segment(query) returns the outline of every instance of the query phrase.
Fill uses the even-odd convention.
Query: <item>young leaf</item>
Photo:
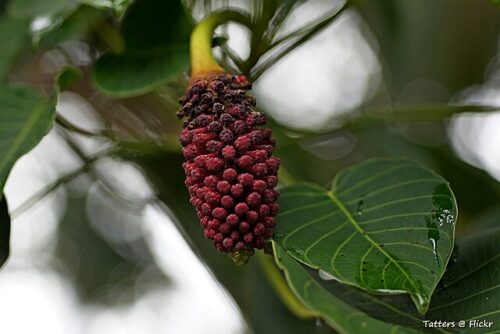
[[[9,214],[8,210],[7,201],[3,195],[0,201],[0,268],[4,264],[8,257],[10,252],[10,239],[11,223]]]
[[[97,89],[110,96],[119,97],[130,97],[148,93],[175,77],[188,68],[189,58],[189,52],[187,47],[166,49],[148,57],[126,53],[122,55],[106,55],[100,58],[96,63],[94,68],[93,77],[94,83]]]
[[[281,212],[278,216],[278,227],[274,234],[274,240],[293,257],[311,267],[321,269],[332,275],[341,282],[355,286],[370,292],[392,294],[409,293],[420,313],[427,311],[431,296],[446,267],[452,251],[454,239],[454,227],[457,211],[454,195],[444,179],[428,169],[407,160],[399,159],[372,159],[340,172],[334,181],[332,190],[328,191],[311,184],[298,184],[283,189],[280,201]]]
[[[55,98],[47,100],[31,89],[24,87],[12,87],[4,85],[0,87],[0,190],[3,190],[8,175],[15,162],[23,155],[33,148],[48,132],[52,126],[55,114]]]
[[[350,334],[361,333],[418,333],[417,331],[397,325],[390,324],[370,317],[327,291],[306,268],[291,257],[281,247],[274,243],[275,259],[278,265],[285,273],[286,279],[291,288],[302,303],[312,310],[320,314],[327,324],[340,333]]]
[[[145,0],[138,0],[127,8],[122,25],[121,32],[125,41],[125,52],[120,54],[106,54],[96,62],[93,73],[93,78],[96,88],[108,95],[119,97],[129,97],[143,94],[152,91],[169,80],[178,75],[188,68],[189,62],[189,55],[188,51],[189,35],[192,25],[185,12],[181,1]]]

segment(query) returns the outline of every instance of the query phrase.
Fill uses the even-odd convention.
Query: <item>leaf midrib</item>
[[[413,281],[408,274],[390,254],[386,252],[383,248],[368,235],[368,232],[361,228],[361,227],[352,216],[345,206],[334,196],[333,190],[326,193],[327,195],[346,217],[356,230],[369,242],[375,247],[391,261],[398,268],[408,281],[413,287],[415,289],[414,292],[417,292],[418,290]]]

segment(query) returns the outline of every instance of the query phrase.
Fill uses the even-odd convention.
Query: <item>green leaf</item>
[[[0,201],[0,267],[4,264],[8,258],[10,253],[10,240],[11,222],[8,210],[7,201],[3,195]]]
[[[76,67],[70,66],[64,66],[63,68],[59,70],[57,77],[57,87],[59,91],[63,91],[66,90],[77,82],[81,80],[83,75],[80,69]]]
[[[119,14],[123,12],[132,1],[133,0],[80,0],[81,3],[98,8],[107,9],[112,9],[115,13]]]
[[[189,42],[189,34],[193,24],[188,18],[180,1],[144,0],[138,0],[129,6],[125,14],[121,30],[125,43],[125,52],[120,54],[106,54],[96,62],[93,73],[93,78],[96,88],[108,95],[119,97],[128,97],[140,95],[152,91],[173,78],[177,76],[188,68],[189,62],[188,46]]]
[[[64,41],[72,39],[80,39],[85,38],[92,30],[100,28],[107,17],[107,12],[88,6],[83,5],[69,14],[59,23],[47,31],[43,32],[40,38],[39,46],[46,47],[51,46]]]
[[[163,47],[178,43],[187,44],[189,40],[189,36],[192,26],[192,22],[188,19],[180,0],[172,0],[168,1],[160,0],[137,0],[130,6],[125,14],[121,30],[126,44],[127,50],[133,50],[141,52]]]
[[[278,265],[285,273],[286,280],[297,297],[310,309],[320,314],[327,324],[340,333],[352,334],[359,333],[418,333],[417,331],[397,325],[390,324],[373,318],[367,315],[340,299],[336,297],[323,287],[317,280],[317,275],[313,276],[312,273],[290,256],[279,246],[274,243],[275,259]]]
[[[19,158],[33,148],[48,132],[51,129],[55,115],[55,99],[46,100],[36,92],[29,88],[4,86],[0,86],[0,190],[2,190],[12,167]]]
[[[45,16],[51,16],[75,6],[79,3],[75,0],[35,0],[37,1],[29,0],[11,0],[8,5],[8,9],[10,16],[21,19]]]
[[[11,68],[15,63],[20,55],[29,47],[30,41],[25,24],[19,20],[0,18],[0,44],[3,47],[0,47],[0,80],[5,79]]]
[[[189,53],[187,48],[176,50],[172,49],[150,56],[135,56],[130,54],[120,55],[107,55],[101,58],[96,62],[93,75],[93,78],[96,88],[110,96],[119,97],[127,97],[145,94],[152,91],[161,85],[176,77],[188,67],[189,59]]]
[[[363,163],[347,169],[337,174],[330,192],[311,184],[298,184],[283,189],[280,201],[281,212],[278,216],[278,226],[274,235],[274,240],[296,259],[313,268],[321,269],[335,277],[338,281],[355,286],[370,292],[394,294],[409,293],[420,313],[427,311],[431,296],[445,269],[452,251],[457,210],[454,196],[446,181],[435,173],[419,165],[404,159],[370,159]]]
[[[449,266],[440,286],[434,295],[426,319],[435,320],[459,321],[463,320],[467,323],[465,328],[474,333],[498,333],[500,328],[500,230],[498,226],[492,229],[487,229],[458,243],[455,260]],[[492,322],[491,327],[471,327],[469,322],[475,320]]]

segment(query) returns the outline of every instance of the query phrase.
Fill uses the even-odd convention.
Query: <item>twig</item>
[[[272,257],[263,253],[262,251],[258,251],[256,255],[259,259],[259,263],[266,278],[282,302],[288,309],[292,313],[300,319],[306,319],[306,320],[319,318],[320,315],[309,309],[305,306],[302,303],[294,294],[286,282],[281,272],[275,264]]]
[[[114,152],[115,152],[116,148],[112,148],[110,149],[106,149],[90,157],[87,157],[87,162],[78,168],[64,175],[57,180],[46,187],[46,188],[39,191],[33,195],[24,202],[10,212],[13,218],[19,217],[19,216],[38,202],[57,189],[61,186],[66,184],[70,182],[79,176],[89,171],[91,167],[91,165],[101,158],[108,156]]]
[[[91,137],[105,137],[109,138],[108,133],[109,132],[105,130],[97,132],[93,132],[82,128],[74,124],[61,115],[59,113],[56,117],[56,123],[62,127],[68,130],[79,134],[84,136]]]
[[[294,42],[286,47],[282,50],[276,55],[271,57],[255,68],[250,79],[255,82],[260,76],[272,66],[279,61],[285,56],[298,47],[323,30],[331,23],[337,19],[344,12],[351,6],[351,2],[347,1],[334,15],[330,14],[320,22],[309,26],[299,30],[299,31],[287,36],[279,41],[285,41],[290,39],[293,37],[299,37],[294,35],[295,34],[302,33],[303,35]],[[275,42],[275,46],[283,42]]]

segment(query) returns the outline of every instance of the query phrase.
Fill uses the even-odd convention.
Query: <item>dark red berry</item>
[[[227,168],[229,169],[224,170],[223,175],[223,179],[229,182],[232,182],[236,180],[238,176],[238,175],[235,169],[231,168]]]
[[[238,203],[235,207],[234,212],[239,216],[245,216],[249,209],[247,204],[243,203]]]
[[[242,196],[244,192],[244,189],[242,185],[240,184],[236,184],[232,186],[231,187],[230,192],[231,190],[231,195],[236,198],[238,198]]]
[[[236,149],[241,152],[248,150],[251,146],[252,143],[251,142],[250,138],[246,137],[247,136],[242,136],[235,140],[234,144]]]
[[[252,175],[248,173],[243,173],[238,176],[238,182],[244,186],[245,187],[250,187],[253,185],[254,179],[253,175]]]
[[[236,151],[234,147],[232,146],[225,146],[222,151],[222,154],[225,159],[230,160],[234,160],[236,156]]]
[[[257,207],[260,203],[261,199],[261,195],[255,192],[251,192],[247,197],[247,204],[252,207]]]
[[[267,176],[266,180],[269,187],[272,188],[276,187],[278,183],[278,178],[276,176],[270,175],[272,176]]]
[[[219,230],[222,234],[227,235],[231,230],[231,226],[227,223],[225,223],[220,225]]]
[[[220,193],[224,194],[228,193],[231,189],[231,186],[229,182],[225,181],[221,181],[217,183],[217,189]]]
[[[239,230],[243,233],[245,233],[249,231],[250,229],[250,224],[249,224],[246,222],[241,222],[239,225]]]
[[[234,118],[229,114],[228,113],[222,113],[219,119],[221,123],[226,124],[226,125],[231,123],[234,122]]]
[[[230,238],[225,238],[223,242],[223,246],[227,249],[229,250],[232,249],[234,241]]]
[[[256,180],[253,182],[252,189],[253,191],[258,193],[262,193],[266,190],[267,186],[266,182],[262,180]]]
[[[237,164],[241,169],[246,170],[250,169],[253,165],[254,162],[250,155],[244,155],[237,160]]]
[[[211,140],[207,142],[206,147],[207,151],[210,152],[215,153],[221,150],[223,146],[224,145],[220,142],[215,140]]]
[[[208,130],[212,132],[217,133],[221,131],[223,127],[223,126],[220,122],[216,121],[212,122],[208,125]]]
[[[230,143],[233,139],[233,133],[228,129],[223,129],[219,135],[220,140],[225,143]]]
[[[235,214],[231,214],[227,216],[226,221],[229,225],[233,226],[237,224],[239,221],[239,219],[237,215]]]
[[[226,195],[222,197],[220,201],[221,204],[224,208],[229,209],[233,207],[234,203],[233,197]]]
[[[222,220],[223,220],[226,218],[227,214],[227,210],[221,207],[216,207],[212,212],[212,216],[217,219]]]
[[[259,217],[259,214],[255,211],[252,210],[248,212],[246,217],[248,222],[253,223],[257,221]]]

